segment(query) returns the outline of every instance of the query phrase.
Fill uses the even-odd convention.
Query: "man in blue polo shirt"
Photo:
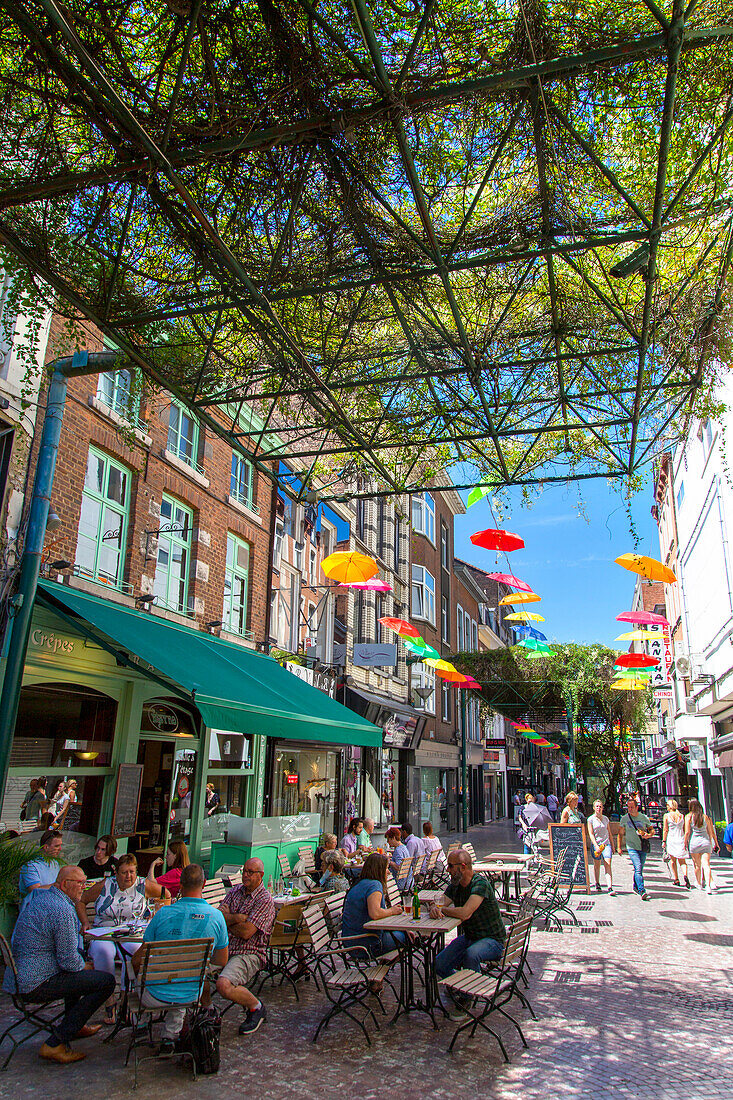
[[[203,870],[198,864],[190,864],[181,871],[180,896],[176,904],[160,908],[150,922],[144,934],[144,942],[213,938],[212,962],[220,968],[228,962],[228,930],[222,913],[202,898],[202,890],[206,879]],[[198,990],[196,980],[170,982],[147,985],[145,1001],[147,1007],[154,1007],[158,1004],[187,1004],[196,998]],[[186,1008],[170,1009],[164,1016],[162,1041],[159,1054],[173,1054],[176,1039],[183,1024]],[[133,969],[138,973],[142,963],[143,950],[141,946],[132,958]]]

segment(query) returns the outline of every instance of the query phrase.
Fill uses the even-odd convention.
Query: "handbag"
[[[206,1007],[199,1006],[188,1018],[176,1045],[177,1051],[191,1053],[198,1074],[207,1075],[218,1073],[220,1066],[220,1040],[222,1021],[218,1010],[213,1006]]]
[[[629,815],[629,820],[640,838],[641,846],[641,852],[648,854],[651,850],[650,838],[645,838],[640,836],[640,831],[631,817]]]

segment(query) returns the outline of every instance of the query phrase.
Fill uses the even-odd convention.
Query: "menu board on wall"
[[[112,822],[110,833],[114,837],[125,837],[134,835],[137,829],[138,812],[142,785],[144,764],[128,763],[119,765],[118,771]]]

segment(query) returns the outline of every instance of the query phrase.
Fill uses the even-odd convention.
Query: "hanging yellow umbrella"
[[[525,611],[521,611],[519,612],[514,612],[505,616],[505,621],[521,621],[525,622],[530,621],[545,621],[543,616],[533,613]]]
[[[519,592],[517,593],[512,593],[502,598],[499,602],[499,606],[508,606],[516,604],[527,604],[541,601],[541,597],[533,592]]]
[[[629,678],[627,679],[620,679],[610,685],[611,690],[644,690],[648,685],[646,681],[642,681],[635,679]]]
[[[379,570],[379,566],[372,558],[357,552],[351,551],[347,552],[335,552],[324,559],[321,566],[323,572],[330,579],[344,583],[350,583],[366,581],[375,576]]]
[[[432,667],[436,670],[458,673],[458,671],[453,664],[440,658],[437,659],[428,657],[421,663],[423,663]]]
[[[677,578],[671,569],[656,559],[632,553],[627,553],[616,558],[615,562],[624,568],[641,576],[651,581],[662,581],[666,583],[676,583]]]
[[[636,630],[624,633],[616,638],[617,641],[646,641],[661,640],[663,636],[660,632],[656,632],[648,630]]]

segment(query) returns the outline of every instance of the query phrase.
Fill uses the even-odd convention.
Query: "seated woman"
[[[323,844],[317,847],[314,854],[314,860],[315,868],[318,873],[322,873],[324,869],[322,865],[322,857],[325,852],[331,851],[335,851],[337,846],[337,835],[330,833],[323,833]]]
[[[79,865],[89,880],[94,880],[112,876],[116,871],[118,862],[114,854],[117,849],[117,840],[108,834],[98,838],[93,854],[79,861]]]
[[[124,854],[119,859],[115,876],[107,878],[93,885],[85,891],[77,908],[84,927],[88,925],[85,909],[86,904],[95,903],[96,913],[93,924],[95,928],[107,928],[126,923],[145,919],[148,913],[147,899],[167,896],[165,888],[156,882],[137,876],[137,859],[134,854]],[[95,970],[115,974],[116,945],[113,941],[92,939],[89,949],[89,955]],[[115,1023],[115,996],[106,1003],[105,1024]],[[129,942],[117,945],[131,956],[140,944]]]
[[[357,818],[352,818],[350,822],[346,833],[342,839],[341,844],[341,849],[348,855],[353,855],[356,851],[359,844],[359,837],[363,830],[363,822]]]
[[[400,932],[390,933],[363,932],[365,922],[401,915],[404,911],[402,905],[388,906],[387,901],[387,875],[388,861],[385,855],[373,854],[366,857],[359,881],[350,889],[344,900],[341,935],[347,948],[364,947],[373,959],[405,942],[405,934]]]
[[[337,851],[325,851],[322,856],[323,873],[320,880],[320,885],[322,889],[341,891],[348,891],[350,884],[344,873],[345,861],[343,854]]]
[[[406,859],[410,858],[409,852],[405,844],[402,843],[402,838],[401,829],[397,826],[392,826],[386,831],[385,838],[391,851],[389,861],[389,868],[397,879],[398,875],[398,870],[401,863]],[[411,874],[409,879],[405,885],[405,889],[411,889],[413,880]]]
[[[437,865],[446,866],[446,857],[440,840],[435,836],[431,822],[425,821],[422,828],[423,834],[423,847],[427,858],[432,851],[439,851]]]
[[[180,882],[183,868],[189,865],[190,861],[186,844],[180,840],[174,840],[169,843],[166,855],[167,870],[162,874],[156,875],[156,870],[162,865],[163,861],[161,857],[156,858],[149,869],[147,877],[149,881],[154,881],[168,890],[172,898],[177,898],[180,891]]]

